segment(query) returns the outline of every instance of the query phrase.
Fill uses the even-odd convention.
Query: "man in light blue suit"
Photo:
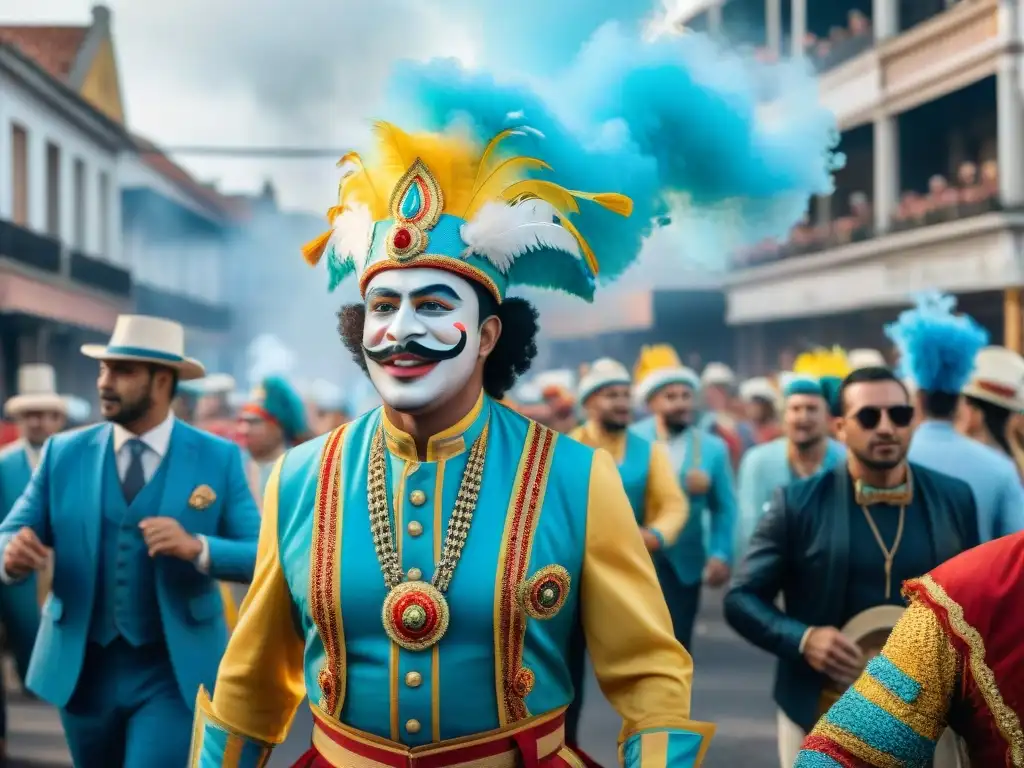
[[[738,474],[739,520],[736,544],[738,552],[742,554],[762,515],[767,509],[776,490],[798,479],[812,476],[818,472],[831,470],[843,462],[846,452],[843,445],[829,436],[831,409],[820,381],[812,377],[797,376],[790,379],[784,390],[784,436],[753,448],[744,455]]]
[[[690,516],[675,544],[653,553],[657,573],[673,622],[676,637],[689,651],[692,647],[692,633],[700,602],[702,581],[715,588],[728,583],[733,555],[734,528],[738,514],[733,474],[728,447],[722,439],[694,425],[696,398],[700,385],[696,372],[681,365],[672,348],[657,346],[643,349],[635,374],[635,395],[653,415],[630,428],[648,440],[661,441],[667,446],[674,468],[690,503]]]
[[[202,364],[184,356],[184,333],[179,323],[143,316],[121,316],[108,345],[85,345],[83,353],[100,361],[98,384],[102,412],[107,423],[55,436],[47,442],[28,487],[0,527],[1,577],[6,584],[23,579],[44,565],[52,549],[55,564],[53,590],[43,607],[41,625],[27,679],[29,689],[59,708],[75,766],[79,768],[180,768],[187,763],[194,696],[200,685],[212,685],[228,636],[217,580],[249,581],[254,568],[260,518],[244,476],[239,448],[225,440],[197,430],[174,418],[170,406],[178,381],[203,376]]]

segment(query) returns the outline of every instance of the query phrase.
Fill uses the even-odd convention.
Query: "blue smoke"
[[[912,378],[919,390],[958,394],[968,381],[973,369],[976,355],[988,342],[988,332],[969,316],[954,314],[956,297],[932,291],[920,294],[915,300],[915,308],[901,313],[896,321],[885,328],[886,335],[896,344],[901,354],[900,375]]]
[[[643,240],[658,223],[683,220],[688,234],[688,251],[706,261],[723,262],[731,250],[770,237],[783,237],[805,212],[808,196],[832,192],[832,172],[842,160],[832,153],[837,137],[833,116],[819,105],[814,75],[798,63],[770,67],[721,47],[703,35],[689,34],[646,43],[613,23],[602,26],[581,48],[570,66],[536,86],[502,82],[488,74],[468,72],[453,60],[401,64],[393,77],[390,97],[396,111],[412,114],[415,129],[441,130],[454,123],[468,124],[482,142],[506,127],[525,124],[544,134],[513,139],[512,150],[541,158],[554,168],[553,179],[566,187],[594,192],[611,191],[627,194],[634,200],[634,215],[627,220],[589,206],[575,223],[597,251],[603,279],[616,277],[636,258]],[[760,105],[767,88],[781,98],[768,116]]]

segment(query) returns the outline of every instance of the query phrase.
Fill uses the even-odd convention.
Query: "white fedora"
[[[57,393],[55,372],[52,366],[45,364],[26,364],[18,368],[18,394],[7,400],[4,407],[5,415],[12,416],[33,411],[42,411],[67,413],[67,405],[64,399]]]
[[[184,356],[184,330],[181,324],[165,319],[140,315],[120,315],[117,321],[108,345],[89,344],[81,346],[81,352],[88,357],[99,360],[114,360],[147,362],[166,366],[176,370],[180,379],[184,381],[197,379],[205,376],[205,370],[200,361]]]
[[[1015,412],[1024,411],[1024,399],[1021,394],[1024,389],[1024,358],[1007,348],[998,346],[988,346],[979,351],[974,362],[974,369],[970,379],[962,390],[963,394]]]

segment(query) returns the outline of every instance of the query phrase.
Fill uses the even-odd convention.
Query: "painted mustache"
[[[369,360],[379,364],[399,355],[411,355],[429,362],[439,362],[455,358],[463,352],[467,343],[467,332],[460,327],[460,339],[454,346],[440,349],[426,346],[414,340],[410,340],[402,344],[384,346],[371,349],[363,345],[363,352]]]

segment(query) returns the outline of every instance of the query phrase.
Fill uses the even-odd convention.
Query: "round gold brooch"
[[[450,616],[447,601],[441,592],[428,582],[415,581],[401,583],[389,592],[382,607],[382,620],[388,636],[401,647],[411,651],[420,651],[432,647],[442,638],[448,628]]]
[[[539,570],[521,586],[520,599],[526,613],[533,618],[543,620],[553,618],[563,607],[570,591],[571,578],[568,571],[560,565],[549,565]]]

